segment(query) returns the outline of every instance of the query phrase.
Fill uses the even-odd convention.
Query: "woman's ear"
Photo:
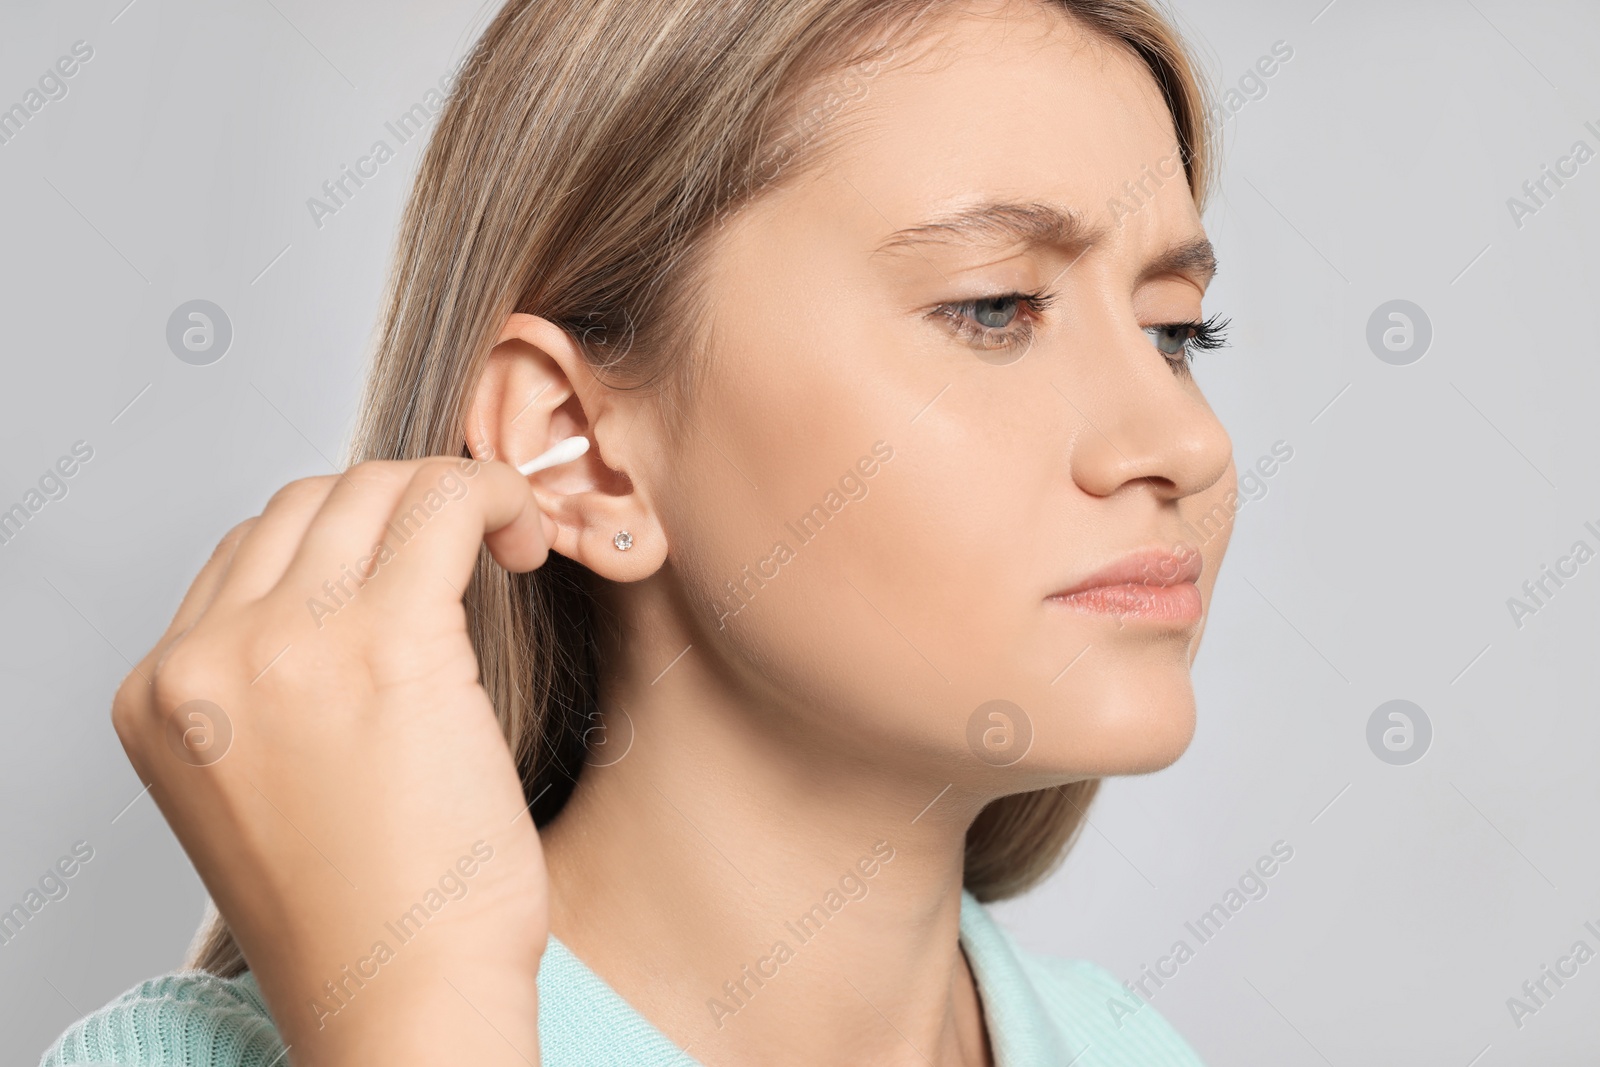
[[[527,475],[539,507],[558,529],[550,549],[587,567],[600,576],[619,581],[636,581],[657,571],[667,556],[664,538],[655,510],[627,472],[631,463],[625,449],[634,418],[619,418],[623,397],[596,377],[578,345],[564,329],[544,318],[517,312],[508,317],[471,398],[465,420],[466,441],[473,456],[479,460],[499,459],[514,466],[528,462],[565,438],[582,435],[590,440],[588,451],[577,459]],[[640,398],[628,397],[626,405],[638,405]]]

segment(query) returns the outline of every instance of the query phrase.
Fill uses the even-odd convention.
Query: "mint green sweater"
[[[997,1067],[1204,1067],[1200,1059],[1154,1008],[1123,988],[1107,971],[1090,962],[1037,956],[1023,951],[970,892],[963,890],[959,937],[975,974]],[[43,1056],[42,1067],[287,1067],[284,1049],[253,976],[248,971],[233,980],[189,970],[148,980],[70,1026]],[[551,936],[538,973],[540,1040],[544,1067],[696,1067],[697,1061],[684,1053],[555,938]]]

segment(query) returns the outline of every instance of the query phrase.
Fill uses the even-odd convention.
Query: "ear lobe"
[[[578,435],[590,438],[590,449],[576,459],[527,476],[541,511],[557,528],[550,550],[581,563],[599,575],[618,581],[638,580],[656,571],[665,560],[665,542],[653,512],[626,473],[608,465],[603,447],[614,444],[616,425],[632,426],[633,419],[614,420],[614,394],[595,377],[580,348],[566,332],[547,319],[520,313],[510,316],[487,360],[466,414],[466,437],[474,457],[499,460],[515,465],[526,462],[567,437]],[[614,539],[625,530],[630,548],[620,549]]]

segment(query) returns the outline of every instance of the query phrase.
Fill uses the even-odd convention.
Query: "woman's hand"
[[[164,636],[122,684],[113,703],[112,720],[131,761],[196,867],[262,987],[293,1066],[538,1063],[536,969],[548,936],[546,875],[540,846],[513,760],[478,675],[462,598],[484,542],[502,567],[525,572],[544,564],[555,527],[540,513],[528,481],[507,464],[438,457],[416,461],[363,463],[340,475],[294,481],[275,494],[261,515],[231,530],[198,575]]]

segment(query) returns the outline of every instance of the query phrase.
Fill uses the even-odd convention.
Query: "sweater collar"
[[[697,1067],[697,1062],[646,1019],[552,934],[539,969],[541,1045],[547,1062],[574,1063],[646,1062],[679,1067]],[[967,889],[962,890],[958,938],[971,967],[983,1007],[995,1067],[1030,1067],[1068,1063],[1067,1055],[1010,936]]]
[[[995,1067],[1036,1067],[1072,1063],[1055,1029],[1046,1005],[1041,1001],[1013,940],[969,890],[962,888],[960,942],[966,953],[982,1002]]]

